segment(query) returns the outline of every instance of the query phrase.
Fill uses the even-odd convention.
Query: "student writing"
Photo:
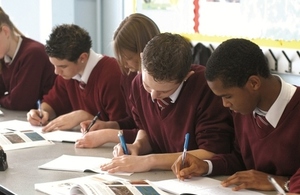
[[[115,156],[111,162],[103,166],[102,169],[111,172],[121,171],[134,172],[142,172],[157,169],[161,169],[170,170],[172,164],[181,153],[186,133],[189,133],[189,138],[188,153],[196,154],[200,158],[210,158],[216,153],[229,153],[232,148],[233,131],[231,114],[227,110],[223,108],[221,100],[212,93],[205,81],[204,74],[205,67],[198,65],[192,65],[192,55],[189,43],[180,35],[167,33],[163,33],[156,36],[148,42],[141,55],[142,62],[141,73],[134,78],[132,85],[132,92],[130,98],[132,105],[132,113],[139,130],[136,138],[133,144],[127,144],[128,151],[132,155],[124,155],[121,145],[119,144],[114,147],[114,154]],[[136,166],[136,162],[139,162],[139,166]]]
[[[63,24],[54,27],[46,43],[46,51],[55,69],[55,72],[58,76],[54,85],[47,95],[45,95],[41,105],[43,112],[43,119],[38,116],[38,110],[33,109],[28,112],[27,117],[28,121],[33,125],[37,125],[41,122],[46,125],[43,129],[44,132],[60,129],[70,129],[80,124],[80,122],[91,119],[100,111],[101,112],[100,119],[104,121],[123,119],[127,115],[124,100],[121,93],[120,86],[120,81],[121,73],[116,59],[111,57],[96,53],[91,48],[91,39],[87,31],[77,25],[71,24]]]
[[[187,168],[180,170],[180,166],[181,162],[179,157],[172,167],[173,171],[178,178],[182,179],[193,176],[199,176],[205,174],[212,175],[231,175],[221,183],[224,186],[236,185],[232,190],[239,190],[245,188],[261,190],[276,190],[268,180],[268,175],[272,176],[282,188],[289,182],[289,178],[295,173],[300,166],[298,155],[300,151],[299,138],[300,134],[299,127],[300,123],[298,117],[300,114],[300,88],[285,82],[277,75],[271,74],[266,60],[264,54],[257,44],[245,39],[229,39],[221,44],[213,53],[206,65],[206,77],[208,85],[216,95],[222,97],[223,105],[231,110],[233,115],[235,131],[235,150],[230,154],[221,154],[213,156],[208,162],[187,154],[186,159]],[[291,192],[300,193],[299,188],[291,188]]]
[[[160,33],[158,26],[148,17],[139,13],[134,13],[124,19],[114,33],[113,40],[114,51],[116,58],[119,63],[122,72],[121,81],[121,86],[122,94],[126,104],[127,116],[124,118],[117,121],[109,121],[97,120],[93,127],[91,128],[89,133],[84,135],[83,138],[78,140],[75,144],[76,147],[87,148],[99,147],[105,143],[110,142],[118,143],[119,142],[117,129],[124,129],[123,134],[125,139],[128,143],[132,143],[134,141],[137,132],[135,123],[131,112],[131,108],[129,97],[131,93],[131,84],[138,71],[141,69],[141,63],[140,54],[146,45],[152,38]],[[81,123],[82,131],[85,131],[90,122],[89,120]]]

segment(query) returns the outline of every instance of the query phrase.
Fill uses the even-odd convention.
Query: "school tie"
[[[168,106],[171,102],[171,98],[167,97],[168,98],[160,99],[156,99],[156,102],[160,108],[162,110]]]
[[[269,123],[264,116],[258,115],[256,112],[255,115],[255,120],[257,124],[260,128],[264,128],[269,126],[270,124]]]
[[[80,89],[84,90],[86,86],[86,84],[82,81],[80,81],[79,84]]]

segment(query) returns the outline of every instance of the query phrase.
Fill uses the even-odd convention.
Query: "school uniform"
[[[289,192],[294,193],[300,193],[300,167],[295,174],[290,178],[290,182],[288,186],[289,186]]]
[[[185,134],[189,132],[190,136],[188,150],[199,149],[204,149],[216,153],[226,153],[230,152],[232,148],[233,132],[232,119],[229,110],[223,107],[221,99],[214,95],[208,86],[204,75],[205,67],[200,65],[193,65],[190,69],[196,72],[183,82],[177,90],[169,97],[173,100],[168,106],[161,110],[160,106],[153,100],[148,92],[143,87],[141,74],[137,75],[133,81],[132,90],[132,95],[130,99],[133,105],[132,110],[133,117],[138,128],[146,131],[152,148],[152,153],[165,153],[182,152],[184,143]]]
[[[17,50],[12,58],[6,56],[2,59],[2,63],[0,79],[0,106],[4,108],[15,110],[29,110],[37,107],[37,100],[42,99],[43,95],[47,94],[53,85],[56,77],[53,65],[50,63],[49,58],[46,53],[44,45],[34,40],[21,36],[19,36],[19,41],[17,46]]]
[[[67,80],[59,76],[58,76],[54,85],[47,95],[44,96],[44,102],[48,103],[54,110],[57,116],[62,115],[77,110],[83,110],[95,116],[100,110],[101,114],[99,119],[105,121],[115,121],[123,118],[127,116],[125,104],[120,87],[120,80],[121,74],[118,63],[114,58],[95,53],[92,49],[90,53],[88,61],[84,71],[81,77],[77,75],[72,79]]]
[[[300,133],[299,129],[300,123],[299,119],[300,113],[300,88],[287,83],[281,80],[281,91],[278,97],[269,110],[266,115],[267,125],[260,127],[255,113],[244,115],[237,113],[233,113],[233,116],[235,128],[235,149],[232,154],[218,155],[214,156],[211,160],[212,164],[212,170],[211,175],[230,175],[238,171],[254,169],[265,173],[283,176],[290,176],[294,174],[300,166],[300,161],[298,155],[300,152],[300,146],[299,142],[300,138]]]
[[[135,122],[132,116],[131,110],[132,108],[129,97],[130,97],[131,93],[131,85],[133,80],[137,74],[137,72],[130,72],[130,74],[128,75],[123,74],[121,78],[121,88],[122,94],[126,104],[126,108],[127,116],[124,118],[117,121],[120,127],[123,131],[123,136],[127,143],[133,143],[136,137],[138,130],[136,126]]]

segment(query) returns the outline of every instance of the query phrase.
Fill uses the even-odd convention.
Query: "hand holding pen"
[[[124,154],[128,155],[129,154],[125,140],[123,135],[123,131],[119,131],[118,134],[120,141]]]
[[[41,101],[39,100],[38,99],[37,104],[38,110],[40,119],[44,118],[43,117],[43,114],[41,106]],[[42,126],[42,122],[40,122],[40,126]]]
[[[86,133],[88,133],[91,128],[95,123],[96,121],[99,117],[101,113],[100,110],[93,119],[87,128],[85,132]]]
[[[186,133],[185,137],[184,146],[183,152],[182,155],[181,169],[184,168],[185,161],[186,157],[187,149],[188,149],[189,137],[189,133]]]
[[[278,193],[278,195],[286,195],[285,191],[281,188],[281,187],[272,176],[268,175],[268,179],[269,181],[274,187],[277,191]]]

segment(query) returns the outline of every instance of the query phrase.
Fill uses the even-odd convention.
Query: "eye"
[[[228,95],[227,96],[223,96],[224,99],[230,99],[232,97]]]

